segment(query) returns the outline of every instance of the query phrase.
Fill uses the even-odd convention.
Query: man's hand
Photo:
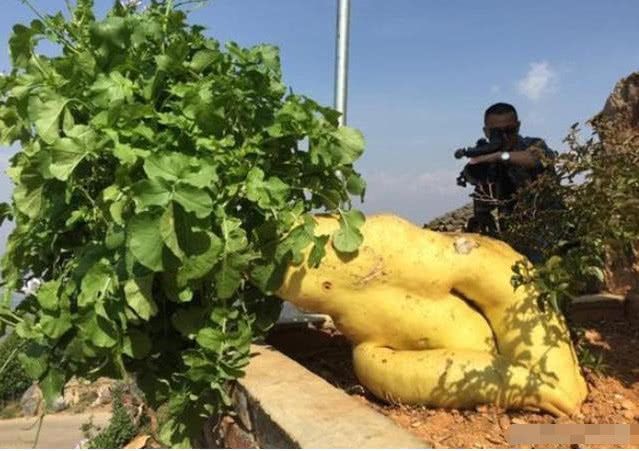
[[[540,160],[541,161],[543,153],[543,149],[537,146],[533,145],[524,150],[518,150],[510,152],[510,156],[509,163],[528,168],[535,168]],[[493,163],[501,161],[501,151],[489,154],[483,155],[469,159],[469,164],[489,163]]]

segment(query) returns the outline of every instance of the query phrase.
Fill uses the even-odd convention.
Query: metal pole
[[[339,120],[340,125],[345,125],[347,116],[347,90],[349,35],[350,7],[350,0],[338,0],[337,23],[336,50],[335,81],[334,105],[336,110],[342,114]]]

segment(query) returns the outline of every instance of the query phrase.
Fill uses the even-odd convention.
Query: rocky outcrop
[[[43,394],[40,388],[37,383],[33,383],[25,392],[22,396],[20,401],[20,405],[22,412],[23,416],[29,417],[34,416],[39,413],[43,403]]]
[[[424,225],[424,227],[434,231],[445,232],[463,232],[468,221],[473,215],[473,206],[472,202],[461,207],[451,211],[441,216],[435,218]]]
[[[636,161],[639,153],[639,72],[635,72],[619,81],[606,101],[602,111],[590,120],[591,125],[598,135],[606,152],[616,153],[625,160],[629,157],[629,164],[634,164],[630,160]],[[639,238],[633,247],[624,253],[608,251],[606,255],[606,287],[608,291],[622,294],[639,293]],[[628,211],[628,215],[637,215],[637,211]]]
[[[602,111],[591,119],[591,123],[605,144],[607,144],[606,141],[613,142],[622,142],[633,136],[639,138],[639,72],[636,72],[620,80],[615,86],[611,94],[606,101]]]

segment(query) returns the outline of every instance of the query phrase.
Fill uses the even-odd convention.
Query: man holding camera
[[[508,217],[512,213],[515,206],[514,194],[547,170],[552,170],[548,163],[556,154],[539,138],[523,137],[519,134],[520,124],[516,110],[512,105],[505,103],[496,103],[486,110],[484,116],[484,133],[489,140],[479,140],[475,148],[459,149],[455,155],[458,159],[464,156],[469,157],[469,161],[457,182],[464,187],[467,181],[475,185],[474,200],[474,215],[467,225],[467,231],[495,235],[507,227]],[[540,254],[534,249],[520,249],[532,260],[539,260]],[[491,213],[496,207],[499,214],[499,222],[495,222]]]

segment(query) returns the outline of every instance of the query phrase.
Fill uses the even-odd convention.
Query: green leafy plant
[[[604,362],[604,354],[602,350],[592,350],[585,336],[585,329],[582,327],[573,327],[572,332],[574,339],[576,352],[579,360],[580,365],[584,368],[587,368],[597,374],[604,375],[610,369],[609,365]]]
[[[546,258],[534,268],[523,262],[514,268],[513,284],[535,283],[542,293],[542,302],[547,301],[554,308],[565,310],[573,299],[580,294],[599,291],[605,283],[609,255],[631,255],[639,242],[639,170],[639,138],[629,139],[612,120],[596,122],[595,134],[605,136],[605,140],[592,138],[580,143],[578,124],[574,124],[566,140],[570,148],[553,162],[555,172],[540,178],[526,189],[518,194],[517,208],[505,237],[506,241],[541,250]],[[559,199],[552,208],[549,199]]]
[[[252,339],[268,330],[279,314],[280,302],[272,294],[280,286],[286,266],[302,263],[302,249],[312,245],[309,264],[318,265],[329,237],[315,235],[312,212],[324,211],[339,216],[341,226],[331,241],[338,252],[353,253],[363,241],[358,229],[365,219],[361,213],[351,209],[350,195],[364,196],[365,182],[352,167],[365,146],[360,132],[338,124],[339,113],[306,97],[288,92],[283,84],[278,49],[267,44],[245,49],[231,42],[223,49],[217,41],[204,35],[204,27],[187,25],[187,15],[172,1],[153,0],[141,11],[134,2],[116,2],[105,19],[95,19],[92,0],[78,0],[67,15],[40,16],[28,25],[15,25],[9,44],[13,70],[0,78],[0,137],[3,144],[20,143],[7,171],[15,184],[11,205],[1,205],[0,214],[15,223],[1,266],[6,297],[0,312],[1,324],[12,326],[28,343],[19,358],[30,377],[39,380],[47,401],[52,401],[72,374],[91,378],[103,374],[125,379],[134,373],[151,407],[168,403],[171,418],[161,427],[161,440],[168,445],[188,446],[205,418],[228,405],[227,384],[242,375]],[[10,294],[32,278],[40,278],[44,284],[12,311],[9,305]],[[39,54],[37,43],[48,39],[60,47],[55,57]]]
[[[25,372],[18,360],[18,354],[25,343],[24,341],[14,333],[11,333],[3,338],[0,344],[0,399],[4,402],[11,401],[19,398],[29,387],[32,383],[32,381]]]
[[[130,441],[135,436],[137,429],[131,417],[123,403],[123,390],[117,386],[113,388],[112,415],[107,426],[90,439],[87,445],[88,448],[97,449],[120,449]],[[91,428],[90,424],[83,427],[83,429],[88,432]]]

